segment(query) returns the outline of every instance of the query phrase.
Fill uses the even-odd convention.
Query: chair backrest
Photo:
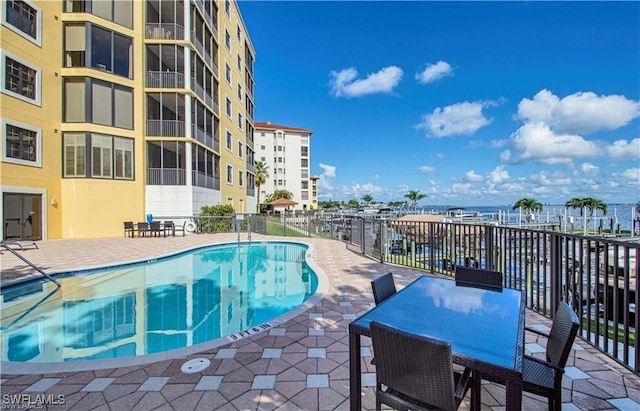
[[[376,359],[376,374],[377,382],[417,400],[447,411],[455,411],[457,407],[455,393],[454,377],[450,343],[432,338],[410,334],[374,321],[370,323],[371,336]]]
[[[497,271],[487,270],[468,267],[456,266],[455,269],[455,279],[457,284],[473,287],[485,288],[495,290],[501,290],[503,285],[502,273]]]
[[[174,222],[171,220],[167,220],[163,222],[165,228],[172,228],[174,226]]]
[[[149,228],[149,223],[145,222],[139,222],[137,223],[138,231],[142,231],[150,229]]]
[[[391,296],[396,293],[396,289],[394,280],[391,271],[382,275],[371,281],[371,285],[376,305],[382,302]]]
[[[127,230],[132,230],[134,227],[134,223],[131,221],[128,221],[124,222],[124,229]]]
[[[561,301],[556,311],[547,343],[546,353],[547,360],[558,367],[563,368],[566,364],[569,354],[579,327],[579,320],[576,314],[566,302]]]

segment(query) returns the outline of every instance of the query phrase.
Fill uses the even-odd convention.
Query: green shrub
[[[211,206],[203,206],[200,211],[200,214],[196,221],[201,232],[216,233],[232,231],[235,211],[232,205],[215,205]]]

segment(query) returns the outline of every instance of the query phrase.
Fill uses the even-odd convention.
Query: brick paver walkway
[[[350,321],[374,306],[369,284],[371,279],[387,271],[392,271],[399,289],[422,273],[400,267],[386,265],[364,257],[344,243],[331,240],[303,238],[299,241],[312,245],[310,259],[322,269],[329,281],[328,292],[321,301],[307,310],[269,330],[238,341],[179,358],[167,359],[143,365],[123,366],[91,371],[59,372],[55,368],[35,374],[17,371],[1,375],[2,406],[7,409],[10,394],[30,394],[33,400],[38,395],[64,396],[64,405],[44,407],[48,409],[102,410],[348,410],[349,376],[347,327]],[[21,253],[49,273],[157,258],[187,249],[214,243],[237,241],[237,235],[219,234],[166,238],[117,238],[41,241],[38,249],[27,249]],[[640,385],[638,377],[579,340],[571,353],[563,383],[563,410],[640,410]],[[372,354],[370,341],[364,340],[362,352],[363,380],[363,407],[375,410],[373,387],[375,383],[375,367],[370,364]],[[2,255],[2,281],[5,286],[30,271],[23,263],[5,251]],[[503,386],[483,382],[482,409],[504,410],[505,391]],[[206,358],[211,364],[199,373],[183,373],[180,367],[191,358]],[[545,410],[548,406],[543,398],[525,393],[523,410]],[[550,321],[532,312],[527,312],[526,325],[550,326]],[[544,342],[528,334],[526,348],[528,353],[541,352]],[[252,240],[263,240],[269,237],[254,235]],[[468,397],[460,409],[469,409]]]

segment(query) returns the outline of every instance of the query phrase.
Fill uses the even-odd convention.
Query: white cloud
[[[636,138],[630,141],[624,139],[615,141],[610,145],[606,147],[606,151],[609,157],[615,160],[627,160],[640,159],[640,138]]]
[[[403,75],[403,70],[396,66],[389,66],[375,73],[370,74],[364,79],[357,79],[358,73],[354,67],[338,71],[330,71],[330,80],[331,92],[334,97],[358,97],[370,94],[381,93],[391,93],[401,80]]]
[[[625,170],[621,173],[620,174],[621,177],[629,180],[629,182],[636,186],[640,186],[640,167],[636,167],[638,168],[632,168]]]
[[[490,147],[495,148],[499,148],[504,147],[508,144],[509,140],[507,139],[495,139],[490,142]]]
[[[504,166],[497,166],[494,170],[489,173],[487,178],[491,183],[498,184],[502,183],[509,179],[509,175],[507,171],[508,170],[505,170]]]
[[[599,155],[599,149],[595,144],[578,135],[572,134],[556,134],[550,129],[548,125],[539,122],[537,123],[529,123],[522,126],[511,135],[511,142],[518,155],[513,160],[518,162],[531,161],[549,164],[570,163],[574,158],[589,157],[593,157]]]
[[[548,90],[543,89],[534,96],[532,100],[525,98],[518,105],[518,117],[526,123],[541,122],[548,126],[555,133],[582,134],[592,133],[601,130],[613,130],[625,126],[640,115],[640,102],[627,99],[626,97],[619,95],[599,96],[592,92],[579,92],[565,97],[561,99]]]
[[[470,182],[480,182],[484,180],[483,176],[480,175],[474,172],[476,171],[472,170],[471,170],[466,173],[465,174],[465,179]]]
[[[336,168],[337,167],[320,163],[319,166],[323,171],[319,177],[318,184],[319,198],[326,199],[332,199],[335,190],[331,183],[331,180],[336,177]]]
[[[428,64],[424,70],[420,72],[415,75],[415,79],[422,84],[426,84],[434,82],[446,76],[449,76],[453,74],[453,69],[449,63],[443,61],[439,61],[434,64]]]
[[[533,174],[530,176],[530,180],[542,186],[559,186],[568,185],[572,183],[571,178],[567,177],[561,172],[556,172],[550,173],[546,171],[541,171],[538,173]],[[540,189],[540,187],[537,188]]]
[[[334,166],[328,165],[321,163],[320,162],[319,167],[323,169],[322,177],[323,176],[324,176],[328,178],[334,178],[336,175],[336,167]]]
[[[436,169],[435,168],[430,166],[423,165],[419,167],[418,168],[418,172],[421,174],[430,174],[435,173]]]
[[[493,102],[466,102],[458,103],[442,108],[438,107],[430,114],[423,115],[422,122],[416,125],[415,128],[425,130],[431,135],[437,137],[444,137],[454,135],[470,135],[474,133],[479,129],[491,123],[493,119],[485,117],[482,112],[483,108],[496,104]]]
[[[600,168],[590,163],[582,163],[580,166],[580,171],[586,176],[595,176],[599,174],[600,170]]]

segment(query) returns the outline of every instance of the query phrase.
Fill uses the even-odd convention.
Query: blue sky
[[[640,200],[640,2],[345,2],[239,1],[239,6],[256,51],[255,74],[255,120],[313,129],[311,141],[311,173],[320,176],[319,200],[361,199],[367,193],[377,202],[404,201],[407,190],[419,190],[428,196],[419,203],[426,205],[508,205],[523,197],[532,197],[543,203],[561,204],[574,197],[594,197],[609,203],[635,203]]]

